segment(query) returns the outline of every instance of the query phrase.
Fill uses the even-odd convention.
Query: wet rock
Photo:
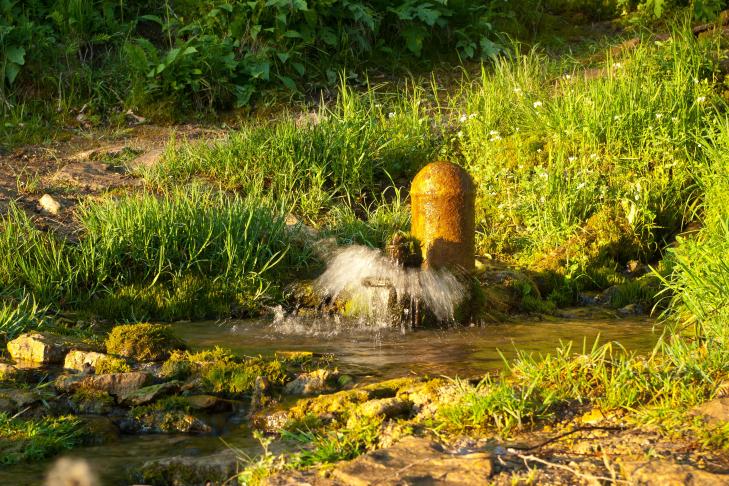
[[[413,403],[408,400],[396,397],[368,401],[358,406],[355,411],[355,415],[362,417],[370,417],[383,416],[387,418],[393,418],[409,414],[412,410]]]
[[[258,430],[261,430],[268,433],[277,433],[283,430],[291,418],[286,411],[281,410],[269,413],[255,414],[251,416],[251,422],[253,427]]]
[[[96,367],[98,361],[107,356],[106,354],[91,351],[73,350],[66,354],[64,361],[64,368],[84,372]]]
[[[212,431],[211,427],[196,417],[190,414],[180,410],[148,410],[147,412],[122,420],[119,424],[121,431],[127,433],[208,433]]]
[[[338,372],[325,369],[318,369],[311,372],[299,374],[296,379],[286,384],[284,388],[284,393],[290,395],[296,395],[303,396],[319,394],[333,389],[332,383],[336,380]]]
[[[233,479],[238,471],[238,459],[234,451],[227,450],[222,452],[206,456],[198,457],[175,456],[147,462],[133,476],[133,480],[140,483],[154,485],[196,486],[210,484],[238,485],[237,481]]]
[[[446,452],[437,444],[427,439],[410,436],[390,447],[371,452],[356,459],[337,466],[331,473],[332,478],[350,486],[427,484],[432,485],[486,485],[493,470],[492,458],[489,454],[482,452],[471,453],[460,455]]]
[[[632,303],[625,306],[617,310],[618,314],[625,317],[629,316],[633,316],[640,315],[645,313],[645,309],[639,304]]]
[[[127,395],[136,390],[143,387],[149,378],[148,374],[141,372],[129,372],[125,373],[119,373],[96,375],[83,376],[75,375],[67,376],[69,375],[60,376],[56,381],[55,385],[57,389],[66,392],[77,390],[81,388],[102,391],[118,397]]]
[[[399,398],[406,399],[412,403],[414,411],[419,412],[428,406],[436,402],[440,399],[442,391],[447,385],[447,381],[443,379],[433,379],[423,382],[417,382],[406,385],[398,389],[397,395]]]
[[[14,414],[26,407],[30,406],[41,401],[41,397],[37,392],[29,390],[13,389],[4,389],[0,391],[0,412],[4,412],[10,414]]]
[[[691,412],[694,415],[702,416],[706,422],[711,425],[723,425],[729,421],[729,397],[724,397],[711,400],[693,408]]]
[[[713,486],[723,484],[729,484],[729,475],[713,473],[688,465],[659,460],[646,461],[640,461],[623,463],[622,472],[631,484],[645,486]]]
[[[267,378],[263,376],[257,376],[254,384],[250,404],[250,410],[249,414],[252,415],[266,405],[268,400],[267,393],[270,387],[270,384]]]
[[[26,333],[7,343],[8,352],[15,361],[23,361],[42,364],[57,364],[62,362],[68,350],[68,346],[60,337],[45,333]]]
[[[89,443],[89,445],[98,445],[116,441],[119,437],[119,429],[109,418],[101,416],[96,417],[84,417],[83,419],[85,427],[88,433],[86,439]]]
[[[198,411],[224,411],[233,408],[230,402],[211,395],[191,395],[184,398],[191,410]]]
[[[61,209],[61,204],[48,194],[44,194],[38,201],[38,205],[42,212],[52,215],[58,215]]]
[[[91,415],[106,415],[111,413],[114,404],[114,400],[112,396],[104,391],[90,390],[82,388],[69,397],[69,403],[71,408],[76,414]]]
[[[134,390],[121,396],[120,399],[121,404],[128,406],[137,406],[146,404],[158,399],[158,398],[178,392],[180,388],[180,382],[176,381],[172,381],[170,382],[148,386]]]

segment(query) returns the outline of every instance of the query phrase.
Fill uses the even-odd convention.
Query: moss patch
[[[160,361],[166,359],[173,350],[184,348],[184,343],[172,335],[170,326],[157,324],[142,323],[138,324],[120,325],[113,328],[106,341],[107,352],[134,359],[141,362],[150,361]]]

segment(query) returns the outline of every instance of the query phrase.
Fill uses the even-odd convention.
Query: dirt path
[[[226,132],[222,130],[196,125],[178,125],[166,127],[150,125],[142,125],[118,132],[96,131],[74,134],[65,140],[42,146],[38,145],[19,148],[5,155],[0,155],[0,214],[5,214],[11,204],[15,203],[33,217],[37,225],[42,229],[53,228],[67,234],[73,233],[73,208],[87,198],[96,197],[109,192],[133,189],[142,186],[142,181],[132,173],[137,167],[154,164],[163,155],[164,149],[171,138],[190,141],[221,138]],[[38,202],[46,193],[61,205],[58,212],[44,210]]]

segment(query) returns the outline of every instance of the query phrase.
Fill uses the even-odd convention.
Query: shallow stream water
[[[538,355],[552,352],[562,343],[572,342],[574,352],[591,348],[596,339],[601,343],[615,341],[631,352],[646,353],[652,350],[662,330],[654,321],[646,318],[620,319],[576,313],[571,316],[547,321],[521,321],[437,330],[404,331],[367,326],[352,320],[279,317],[275,319],[215,322],[176,323],[174,329],[193,349],[218,345],[240,354],[269,356],[278,351],[302,350],[334,354],[339,371],[354,375],[358,380],[367,381],[403,376],[411,373],[471,377],[500,369],[520,351]],[[91,462],[105,484],[126,484],[127,471],[151,459],[177,455],[202,455],[226,449],[225,443],[252,454],[257,453],[257,446],[246,426],[229,421],[217,427],[216,434],[206,435],[163,434],[140,436],[123,436],[119,441],[99,446],[80,448],[65,454],[70,457],[82,457]],[[52,461],[44,463],[0,468],[0,485],[42,484],[42,478]]]

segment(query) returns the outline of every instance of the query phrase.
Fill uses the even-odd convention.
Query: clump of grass
[[[453,402],[445,403],[438,409],[436,421],[438,428],[456,432],[476,431],[493,428],[507,435],[513,430],[547,417],[552,414],[555,401],[552,394],[542,395],[543,390],[527,384],[515,386],[505,382],[497,381],[487,376],[475,386],[456,379],[454,385]]]
[[[105,343],[106,349],[108,353],[122,356],[142,362],[149,361],[161,361],[167,358],[173,350],[183,348],[184,344],[172,334],[170,326],[158,324],[140,323],[115,326],[109,334]]]
[[[4,412],[0,412],[0,449],[3,453],[0,457],[0,463],[7,465],[25,462],[37,461],[83,444],[85,432],[80,421],[76,418],[71,416],[53,417],[26,420],[19,418],[13,418]]]
[[[4,298],[0,297],[0,342],[5,341],[9,341],[23,333],[32,330],[41,330],[49,325],[49,320],[46,314],[48,308],[40,306],[31,295],[27,294],[20,299]]]
[[[0,289],[32,294],[40,304],[63,308],[90,307],[106,317],[140,320],[145,317],[161,317],[171,320],[187,317],[215,317],[235,313],[239,315],[255,312],[265,299],[276,293],[272,283],[275,265],[283,264],[289,272],[306,263],[311,253],[291,251],[281,208],[254,196],[244,198],[225,194],[196,185],[185,189],[176,188],[160,196],[150,193],[87,203],[78,211],[83,235],[78,243],[72,243],[50,232],[43,232],[35,228],[31,220],[17,207],[11,206],[8,214],[0,217]]]
[[[689,331],[696,336],[714,342],[723,348],[727,346],[729,335],[726,323],[729,316],[729,232],[729,169],[726,163],[726,152],[729,148],[729,123],[726,119],[710,127],[710,136],[706,143],[711,163],[698,173],[698,184],[705,196],[696,216],[703,216],[703,226],[697,234],[679,238],[675,247],[669,251],[667,263],[671,270],[670,276],[664,280],[670,297],[670,316],[677,324],[676,331]]]
[[[169,152],[162,162],[142,171],[145,179],[157,187],[169,187],[193,180],[213,181],[225,187],[264,198],[289,196],[294,210],[306,219],[316,221],[329,209],[350,199],[352,207],[362,203],[367,207],[371,201],[367,199],[386,189],[381,182],[410,176],[434,156],[441,143],[421,102],[422,90],[414,90],[410,96],[403,96],[383,106],[372,91],[363,95],[354,93],[349,87],[341,86],[338,99],[331,109],[323,109],[316,117],[316,122],[302,124],[290,118],[271,124],[246,128],[215,144],[184,144]]]
[[[579,234],[589,219],[607,208],[619,209],[630,229],[639,238],[640,251],[628,257],[650,259],[682,226],[690,212],[696,169],[707,163],[707,154],[694,135],[703,133],[705,124],[715,116],[713,109],[719,101],[712,91],[715,75],[706,63],[717,46],[718,37],[697,40],[684,26],[674,28],[671,40],[661,43],[646,42],[617,59],[608,56],[598,76],[591,75],[587,65],[573,58],[551,59],[536,50],[524,52],[519,48],[496,62],[493,71],[484,70],[479,79],[468,85],[450,102],[460,115],[459,131],[448,151],[468,168],[478,184],[477,218],[479,222],[478,246],[481,251],[516,258],[529,265]],[[568,267],[579,260],[579,250],[564,264]]]

